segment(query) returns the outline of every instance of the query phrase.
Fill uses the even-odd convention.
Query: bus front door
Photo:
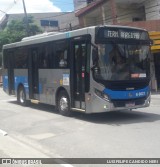
[[[34,48],[32,48],[30,53],[29,60],[29,95],[30,99],[34,99],[38,100],[39,87],[38,86],[39,82],[38,81],[38,49]]]
[[[85,83],[86,65],[86,55],[85,57],[86,51],[86,44],[81,41],[82,42],[74,42],[73,45],[72,54],[73,52],[73,59],[72,57],[73,62],[71,62],[72,66],[71,75],[72,75],[71,79],[72,77],[71,83],[72,81],[71,92],[72,96],[71,102],[72,108],[83,111],[85,111]]]

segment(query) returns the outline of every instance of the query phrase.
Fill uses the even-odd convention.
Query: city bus
[[[3,90],[10,95],[15,95],[19,104],[26,106],[31,102],[34,103],[42,103],[56,106],[56,108],[62,115],[69,116],[73,110],[86,113],[97,113],[110,111],[135,109],[149,106],[150,102],[150,48],[151,42],[147,30],[125,26],[113,26],[105,25],[103,26],[94,26],[66,32],[51,32],[24,38],[19,42],[8,44],[3,46]]]

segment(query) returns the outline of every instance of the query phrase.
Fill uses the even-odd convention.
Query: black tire
[[[63,90],[59,92],[57,100],[57,108],[60,114],[64,115],[65,116],[70,116],[71,115],[70,106],[70,100],[68,95],[66,91]]]
[[[18,90],[17,96],[17,100],[19,104],[23,106],[27,106],[29,103],[28,99],[27,101],[26,98],[26,94],[25,90],[23,86],[20,86]]]

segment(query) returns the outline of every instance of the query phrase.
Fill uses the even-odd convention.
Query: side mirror
[[[98,48],[94,47],[92,51],[92,57],[93,67],[92,65],[91,70],[95,73],[93,74],[98,74],[100,70],[98,63],[99,58],[98,53]]]
[[[150,45],[154,45],[154,40],[150,39]]]

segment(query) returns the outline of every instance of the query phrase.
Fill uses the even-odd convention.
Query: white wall
[[[133,18],[138,18],[142,20],[145,20],[145,12],[143,6],[140,7],[140,6],[132,4],[117,4],[117,19],[118,23],[125,22],[132,22],[133,20]]]
[[[146,0],[145,5],[146,20],[155,20],[160,19],[160,0]]]

